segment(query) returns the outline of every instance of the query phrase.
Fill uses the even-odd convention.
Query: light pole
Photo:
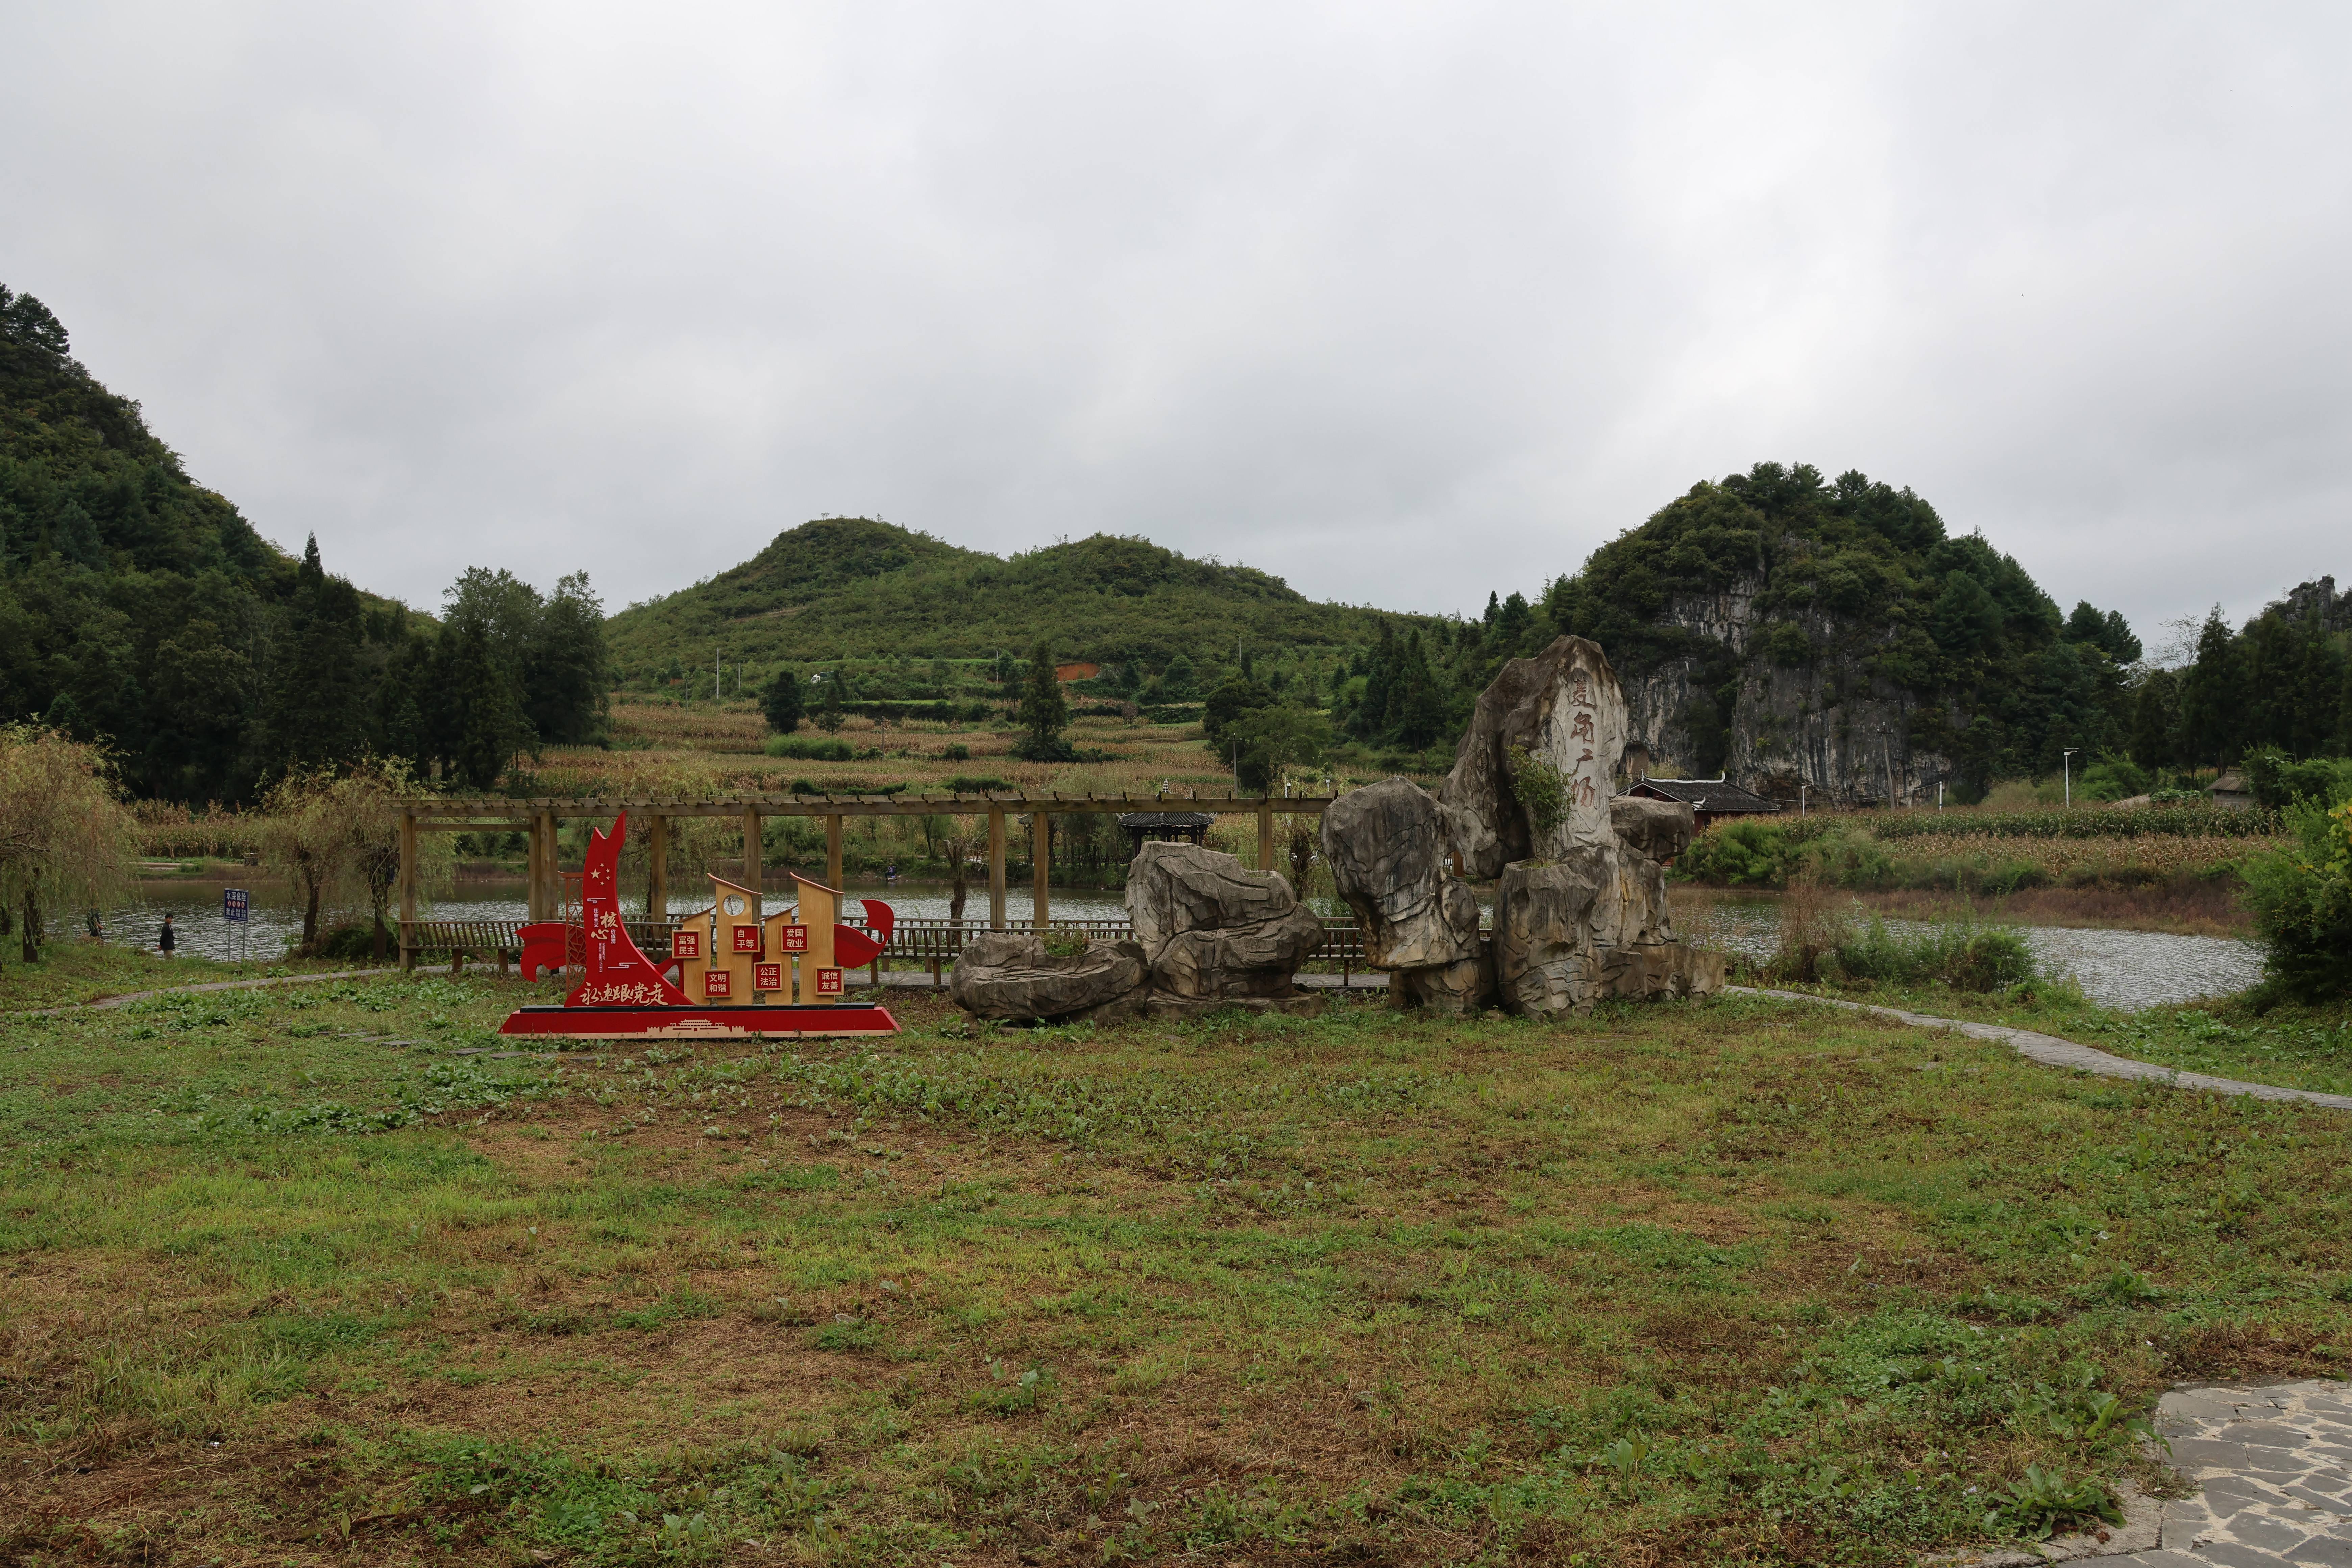
[[[2071,809],[2071,756],[2075,753],[2076,748],[2066,748],[2062,752],[2062,773],[2064,783],[2064,805]]]

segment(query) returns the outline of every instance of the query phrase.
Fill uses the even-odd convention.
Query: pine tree
[[[795,671],[788,667],[777,670],[761,694],[761,708],[767,722],[773,733],[789,734],[795,731],[803,715],[803,698],[801,682]]]
[[[1075,753],[1062,736],[1069,721],[1069,712],[1047,645],[1041,641],[1034,648],[1024,682],[1016,721],[1025,733],[1014,751],[1026,761],[1074,761]]]

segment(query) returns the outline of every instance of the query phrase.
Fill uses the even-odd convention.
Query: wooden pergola
[[[1336,797],[1326,795],[1112,795],[997,793],[982,795],[762,795],[724,801],[594,798],[433,798],[418,800],[403,811],[400,831],[399,913],[403,967],[412,966],[416,950],[410,934],[417,918],[417,833],[524,831],[529,851],[527,905],[531,921],[556,918],[562,900],[556,851],[558,826],[566,819],[606,822],[626,812],[633,836],[642,832],[648,854],[647,918],[666,921],[669,822],[678,818],[740,820],[743,837],[743,886],[757,891],[762,888],[761,826],[767,817],[821,817],[825,821],[828,886],[842,887],[844,822],[851,816],[987,816],[991,929],[1005,929],[1007,819],[1019,815],[1030,817],[1033,829],[1034,918],[1040,930],[1049,921],[1050,816],[1059,815],[1171,810],[1255,816],[1260,868],[1274,866],[1274,820],[1276,814],[1322,813]]]

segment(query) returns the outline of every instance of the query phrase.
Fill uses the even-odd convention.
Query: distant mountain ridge
[[[1230,663],[1237,647],[1340,647],[1373,643],[1381,622],[1430,619],[1308,600],[1277,577],[1247,567],[1193,560],[1140,539],[1101,534],[1003,557],[951,545],[927,533],[865,518],[824,518],[782,531],[754,557],[695,586],[625,610],[606,623],[614,663],[625,684],[655,683],[673,665],[707,668],[714,655],[756,667],[878,658],[978,658],[1006,650],[1023,656],[1042,638],[1058,659],[1159,667],[1181,655],[1196,663]]]

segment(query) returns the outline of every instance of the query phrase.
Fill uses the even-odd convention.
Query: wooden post
[[[667,920],[667,894],[669,819],[656,816],[650,820],[647,839],[648,859],[647,919],[662,922]]]
[[[989,815],[989,870],[990,925],[992,930],[1001,931],[1006,928],[1006,826],[1004,814],[1001,807],[992,806]]]
[[[548,843],[544,833],[545,813],[534,813],[527,835],[527,916],[530,921],[542,921],[550,916],[544,902],[547,874],[544,863]]]
[[[761,817],[756,808],[745,806],[742,818],[744,885],[752,894],[751,915],[759,917],[761,908],[761,894],[762,890],[762,846],[761,837]]]
[[[1261,801],[1258,809],[1258,837],[1259,870],[1267,871],[1275,870],[1274,855],[1274,821],[1273,802],[1270,795]]]
[[[844,887],[844,852],[843,847],[844,818],[837,814],[826,817],[827,885],[838,890]]]
[[[542,899],[543,918],[552,920],[561,918],[562,884],[560,862],[560,823],[552,811],[542,814],[542,827],[544,848],[542,860],[544,881]]]
[[[1049,919],[1048,882],[1050,857],[1050,818],[1046,813],[1040,811],[1032,816],[1033,847],[1033,880],[1034,897],[1033,912],[1034,928],[1042,933],[1047,927]]]
[[[399,826],[399,966],[404,972],[414,968],[416,953],[412,936],[412,926],[416,918],[418,885],[418,847],[416,820],[414,811],[403,811]]]

